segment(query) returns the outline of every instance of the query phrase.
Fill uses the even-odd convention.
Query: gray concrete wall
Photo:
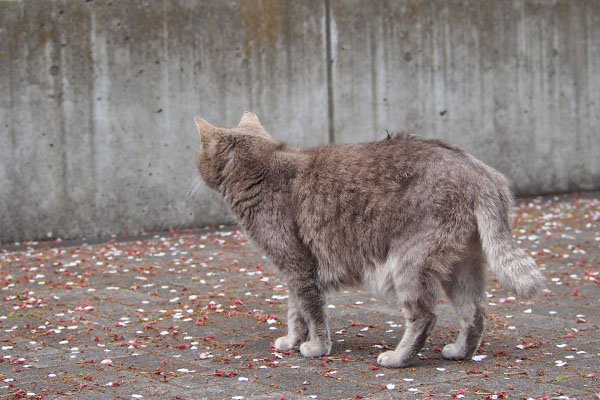
[[[254,110],[274,137],[301,146],[370,140],[384,138],[384,130],[407,130],[429,137],[441,137],[457,143],[509,176],[519,194],[600,188],[600,3],[596,0],[559,1],[333,0],[287,1],[280,0],[232,1],[189,0],[117,1],[38,0],[34,1],[0,1],[0,238],[2,242],[51,236],[66,237],[189,226],[228,221],[229,215],[217,196],[203,187],[191,201],[185,202],[185,194],[195,176],[194,155],[199,142],[192,119],[197,113],[216,125],[235,125],[245,110]]]
[[[535,194],[596,188],[600,186],[600,1],[569,0],[561,1],[481,1],[477,0],[425,1],[394,1],[345,0],[331,2],[336,37],[333,74],[335,106],[334,113],[336,140],[343,142],[355,140],[358,134],[362,139],[382,138],[382,128],[405,129],[429,137],[440,137],[460,145],[508,176],[518,194]]]

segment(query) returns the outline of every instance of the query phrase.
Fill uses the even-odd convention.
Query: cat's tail
[[[508,213],[513,199],[508,188],[498,187],[494,190],[483,194],[475,206],[475,214],[483,250],[487,257],[489,266],[506,288],[512,290],[518,295],[525,298],[531,298],[538,294],[545,285],[545,280],[538,268],[534,259],[527,253],[519,247],[512,237],[509,224]]]

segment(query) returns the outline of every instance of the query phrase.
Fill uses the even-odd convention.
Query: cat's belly
[[[344,289],[364,289],[369,291],[375,296],[384,298],[393,297],[396,293],[396,287],[394,284],[394,274],[397,272],[399,257],[395,255],[389,255],[385,262],[376,262],[363,265],[355,263],[351,266],[339,267],[345,264],[336,260],[330,260],[326,263],[321,264],[319,270],[319,279],[322,286],[327,292],[334,293]]]
[[[374,295],[380,297],[390,297],[395,295],[396,291],[394,283],[394,273],[398,267],[398,258],[395,254],[390,254],[384,263],[376,263],[369,268],[365,268],[362,281],[362,286],[370,291]]]

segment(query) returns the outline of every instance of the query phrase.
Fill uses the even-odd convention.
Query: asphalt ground
[[[442,359],[440,349],[457,335],[458,321],[447,301],[441,300],[437,309],[438,323],[413,367],[402,369],[379,368],[376,363],[377,353],[396,347],[405,323],[401,312],[393,301],[378,299],[363,291],[345,291],[329,299],[327,308],[334,345],[331,356],[307,360],[296,352],[278,353],[272,345],[276,338],[285,334],[287,287],[275,277],[273,266],[247,240],[235,226],[93,240],[12,243],[0,247],[0,398],[79,399],[438,399],[449,398],[480,399],[600,399],[600,284],[600,192],[518,199],[513,210],[514,237],[534,256],[546,275],[548,288],[543,295],[525,302],[500,287],[490,275],[486,328],[481,346],[473,360],[459,362]]]

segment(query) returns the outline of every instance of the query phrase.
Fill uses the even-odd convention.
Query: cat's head
[[[194,117],[202,143],[197,154],[197,166],[201,176],[207,185],[211,188],[217,190],[223,180],[226,173],[226,169],[236,155],[236,150],[240,150],[240,148],[248,149],[248,147],[261,147],[266,142],[273,142],[270,136],[260,123],[256,115],[251,112],[245,112],[238,126],[233,128],[221,128],[213,126],[201,117]]]

